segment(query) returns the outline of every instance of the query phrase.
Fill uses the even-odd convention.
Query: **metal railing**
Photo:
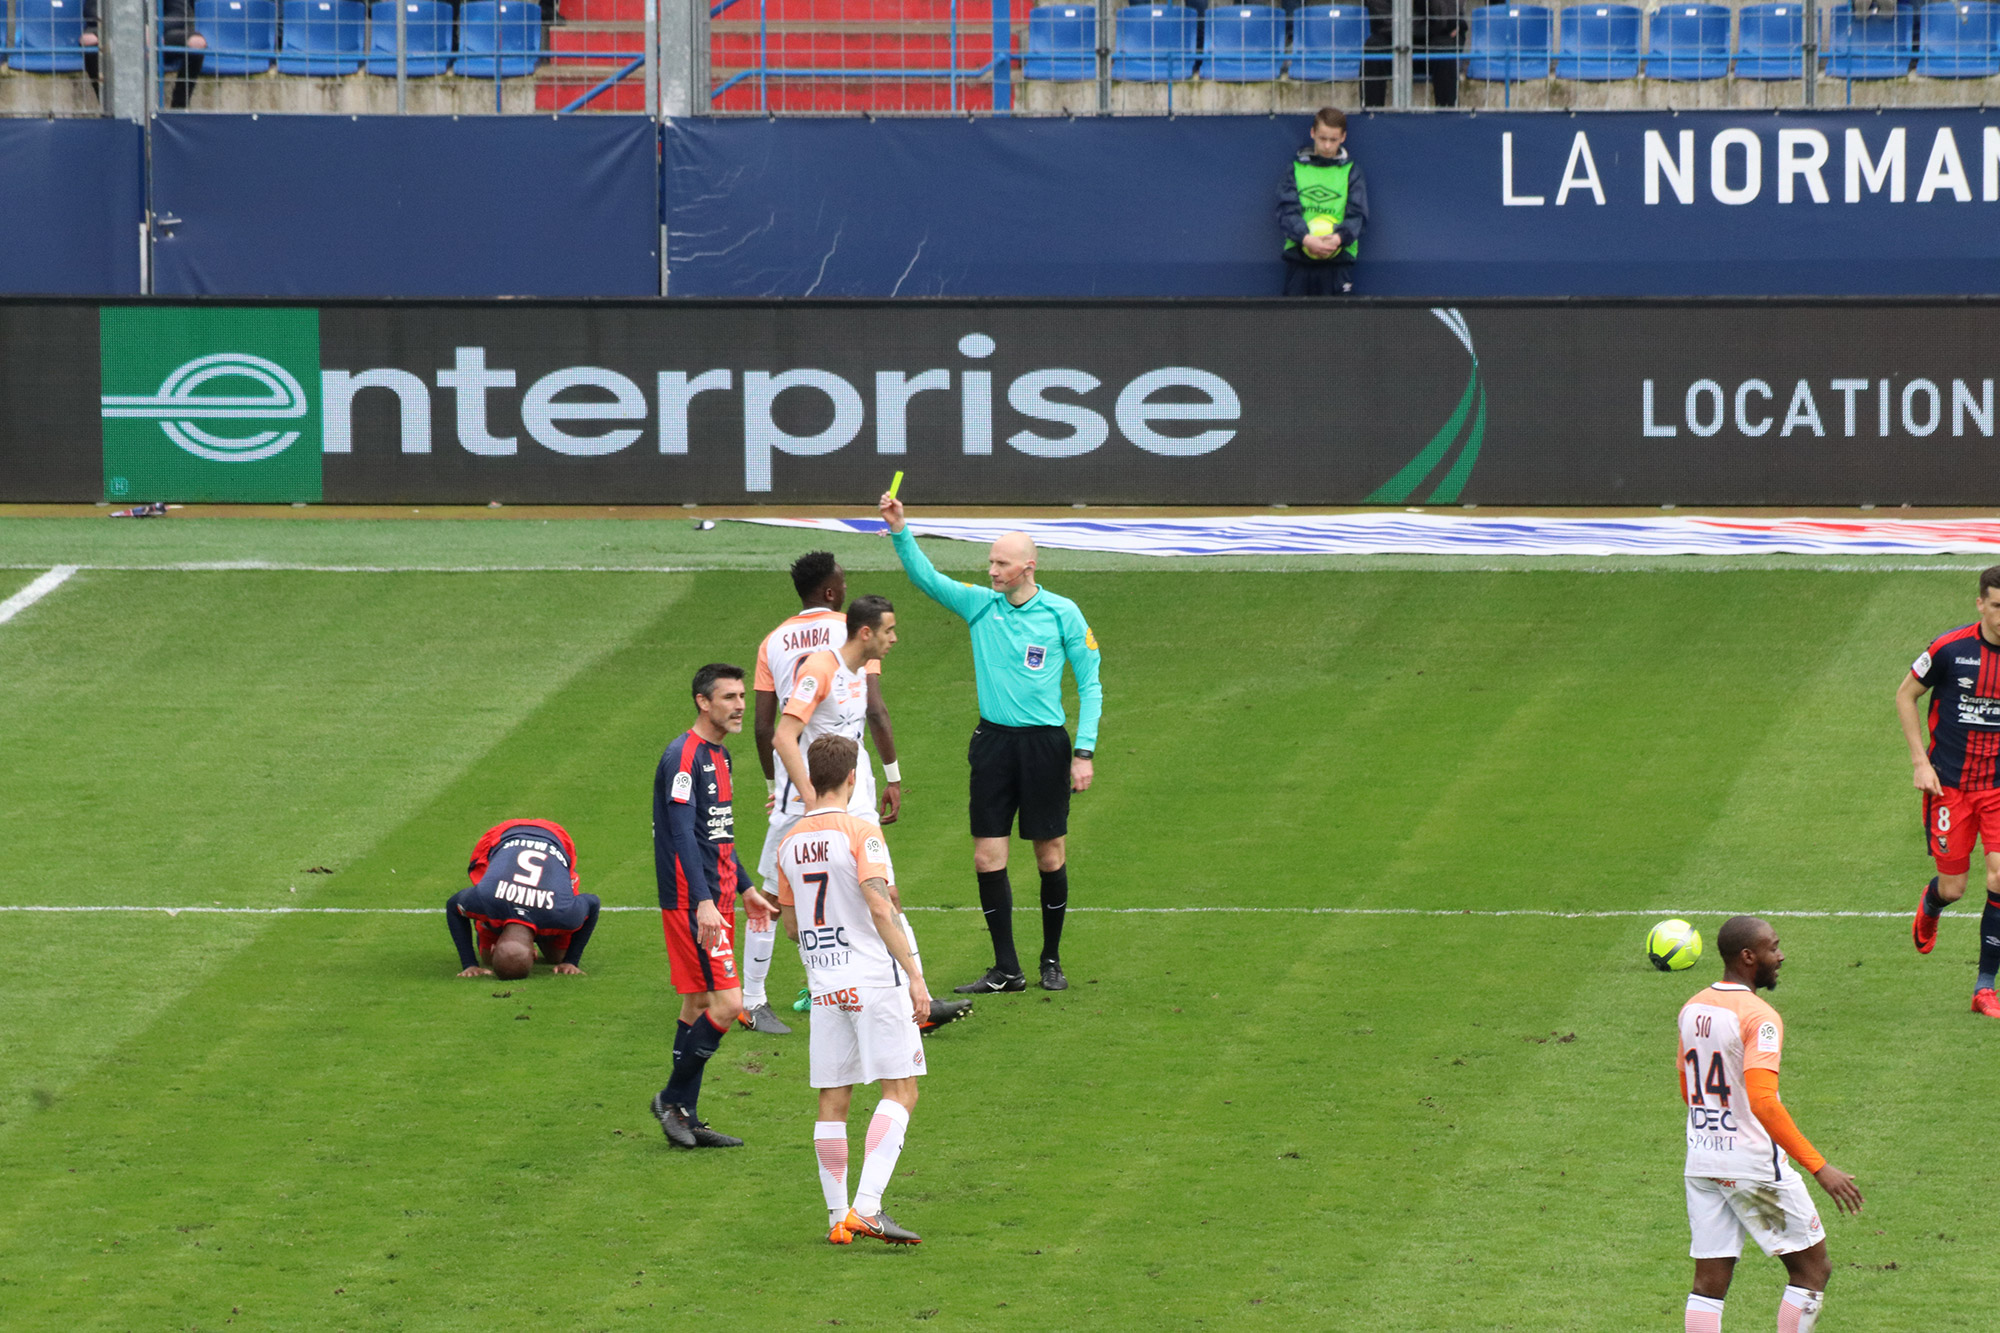
[[[2000,102],[2000,2],[1947,0],[1899,8],[1871,0],[1817,7],[1780,1],[1470,6],[1456,0],[1291,5],[1035,5],[1026,0],[544,0],[325,0],[0,0],[0,114],[141,116],[160,110],[369,114],[948,114],[952,115],[1261,114],[1334,106],[1403,109],[1768,109],[1823,106],[1969,106]]]
[[[659,44],[656,0],[546,0],[548,7],[522,0],[145,0],[142,40],[132,45],[142,106],[153,111],[388,114],[575,113],[606,111],[658,115],[654,56]],[[97,1],[13,0],[16,10],[25,4],[78,6],[58,24],[0,26],[0,113],[104,115],[109,109],[100,62],[119,64],[101,24]]]

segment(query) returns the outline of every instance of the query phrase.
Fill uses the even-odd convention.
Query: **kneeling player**
[[[858,744],[845,736],[821,736],[805,754],[814,800],[778,849],[780,913],[787,935],[798,942],[811,993],[809,1054],[811,1086],[819,1090],[814,1140],[833,1244],[847,1244],[856,1236],[871,1236],[893,1244],[917,1244],[921,1239],[882,1211],[882,1198],[898,1160],[925,1063],[918,1023],[929,1014],[930,996],[886,892],[893,873],[880,827],[846,812],[855,785]],[[866,1154],[851,1207],[847,1195],[847,1118],[853,1085],[879,1081],[883,1092],[867,1132]]]
[[[1798,1131],[1777,1094],[1784,1025],[1773,1007],[1754,992],[1774,987],[1784,955],[1768,922],[1740,915],[1725,922],[1715,937],[1725,968],[1722,980],[1689,998],[1679,1014],[1679,1077],[1687,1109],[1685,1186],[1695,1271],[1683,1325],[1688,1333],[1719,1333],[1724,1302],[1745,1235],[1783,1262],[1788,1275],[1775,1326],[1784,1333],[1813,1333],[1831,1269],[1822,1223],[1802,1179],[1782,1158],[1779,1150],[1810,1172],[1842,1212],[1858,1213],[1864,1203],[1851,1175],[1830,1164]]]
[[[467,870],[473,886],[455,893],[446,903],[448,926],[462,963],[461,977],[494,976],[510,981],[529,976],[536,945],[558,975],[581,975],[580,959],[598,920],[600,899],[576,891],[574,844],[560,824],[530,819],[505,821],[487,830],[476,843]]]

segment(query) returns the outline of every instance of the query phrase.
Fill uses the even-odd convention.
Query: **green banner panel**
[[[104,498],[114,501],[312,502],[322,498],[319,317],[315,309],[133,306],[100,311],[100,344]]]

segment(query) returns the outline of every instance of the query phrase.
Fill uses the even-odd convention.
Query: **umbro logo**
[[[1971,677],[1960,677],[1957,684],[1963,689],[1971,689],[1975,687],[1975,678]]]

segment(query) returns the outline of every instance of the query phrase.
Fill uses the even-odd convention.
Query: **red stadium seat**
[[[711,22],[711,70],[715,88],[728,88],[710,104],[717,110],[934,112],[991,109],[993,0],[968,0],[958,8],[954,61],[953,10],[948,0],[738,0]],[[1014,28],[1013,51],[1022,50],[1031,0],[1005,0]],[[757,76],[760,63],[770,69],[811,73]],[[942,74],[955,66],[962,73],[956,82]],[[855,71],[852,78],[834,77],[838,71]]]

